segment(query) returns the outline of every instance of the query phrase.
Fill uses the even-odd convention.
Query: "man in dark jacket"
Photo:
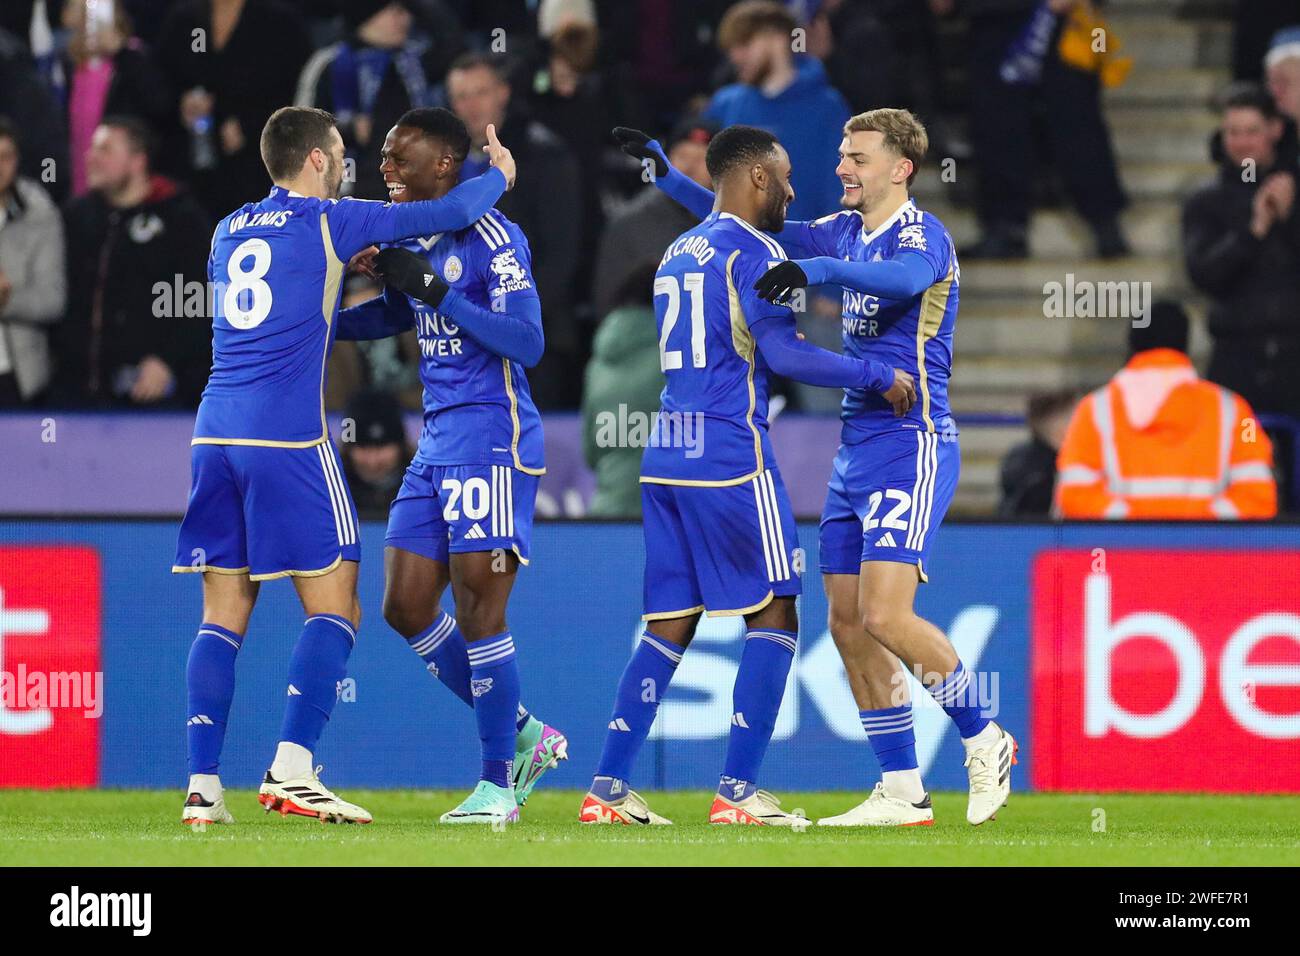
[[[543,310],[546,350],[542,361],[528,374],[533,397],[540,409],[577,408],[587,340],[576,319],[573,286],[580,253],[582,200],[578,165],[570,149],[550,130],[531,118],[522,103],[512,103],[511,91],[497,59],[481,54],[466,54],[453,62],[446,81],[450,108],[466,123],[473,141],[469,157],[462,167],[462,181],[484,173],[488,164],[481,147],[486,141],[486,126],[495,125],[501,141],[508,142],[520,168],[516,186],[499,201],[497,208],[519,226],[530,241],[534,274]]]
[[[621,303],[617,299],[629,276],[647,260],[658,261],[669,244],[684,232],[698,225],[699,219],[658,189],[644,187],[610,222],[600,237],[595,263],[592,295],[595,312],[602,317]],[[687,119],[676,127],[665,144],[669,160],[673,167],[706,188],[713,188],[705,163],[708,144],[719,127],[712,120],[702,119]],[[648,295],[649,284],[642,292]]]
[[[57,202],[67,195],[71,177],[57,175],[58,171],[68,168],[68,131],[63,119],[64,114],[52,92],[42,79],[22,39],[0,29],[0,115],[7,116],[22,133],[24,144],[21,174],[41,183]]]
[[[1037,162],[1034,131],[1035,109],[1046,115],[1043,131],[1052,161],[1075,208],[1094,233],[1097,255],[1106,259],[1126,255],[1128,248],[1117,219],[1126,202],[1101,104],[1099,76],[1063,63],[1058,49],[1064,18],[1080,0],[1046,0],[1051,13],[1058,16],[1037,81],[1009,81],[1003,72],[1010,50],[1021,43],[1030,21],[1039,15],[1040,0],[931,0],[933,7],[958,10],[968,18],[970,125],[977,177],[976,206],[982,232],[981,241],[962,249],[963,261],[978,258],[1025,258],[1028,254],[1026,238]]]
[[[1268,94],[1256,86],[1244,84],[1229,90],[1213,152],[1221,165],[1217,179],[1198,190],[1186,201],[1183,212],[1183,243],[1187,269],[1192,282],[1212,299],[1208,327],[1215,342],[1207,378],[1240,394],[1258,412],[1300,413],[1300,301],[1300,220],[1295,207],[1295,177],[1287,172],[1295,166],[1294,145],[1284,137],[1285,125]]]
[[[1032,516],[1045,517],[1051,512],[1057,471],[1057,456],[1079,396],[1072,390],[1031,395],[1028,401],[1027,420],[1031,435],[1028,440],[1009,449],[1001,463],[999,483],[1001,491],[997,515],[1008,518]]]
[[[175,5],[163,23],[157,46],[157,57],[171,84],[173,96],[167,121],[167,170],[193,184],[194,193],[215,220],[225,216],[243,203],[257,198],[270,187],[259,151],[259,134],[271,113],[291,100],[300,71],[311,50],[305,25],[293,6],[278,0],[186,0]]]
[[[349,0],[342,7],[346,35],[343,41],[315,52],[301,73],[296,100],[297,105],[320,107],[334,113],[355,166],[355,183],[350,195],[366,199],[387,199],[383,177],[379,172],[380,154],[388,130],[410,109],[441,105],[441,97],[436,85],[454,55],[464,47],[456,21],[444,3],[418,4],[410,0]],[[420,28],[425,24],[415,15],[422,6],[431,11],[434,19],[430,33]]]
[[[67,247],[68,311],[57,350],[56,402],[74,406],[196,405],[210,366],[210,332],[205,268],[212,223],[195,201],[168,179],[150,174],[150,131],[134,118],[108,118],[96,129],[87,163],[89,194],[70,201],[64,212]]]

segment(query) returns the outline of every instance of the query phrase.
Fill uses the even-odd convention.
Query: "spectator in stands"
[[[1234,80],[1262,81],[1266,54],[1278,32],[1290,25],[1300,24],[1300,0],[1236,0],[1233,20],[1232,65]]]
[[[1215,180],[1196,191],[1184,204],[1182,227],[1185,262],[1191,281],[1211,298],[1208,327],[1214,343],[1207,378],[1240,394],[1259,412],[1300,413],[1300,274],[1300,218],[1295,207],[1295,139],[1284,139],[1284,123],[1268,94],[1254,84],[1238,84],[1225,94],[1222,119],[1211,150],[1221,166]]]
[[[718,43],[731,62],[739,81],[717,90],[704,113],[722,126],[745,124],[761,127],[775,134],[790,155],[795,198],[788,208],[788,218],[810,220],[837,210],[843,190],[835,171],[835,155],[842,138],[842,127],[851,114],[846,100],[828,81],[822,63],[810,56],[796,57],[792,49],[796,19],[775,0],[744,0],[727,10],[718,28]]]
[[[584,458],[596,474],[596,490],[587,512],[592,517],[635,518],[641,516],[640,464],[650,420],[657,411],[665,380],[660,365],[656,323],[651,290],[659,256],[636,261],[616,295],[617,305],[605,316],[596,333],[592,357],[586,370],[582,409]],[[636,422],[644,423],[639,435]]]
[[[936,47],[935,18],[931,6],[917,0],[821,0],[807,5],[817,9],[808,26],[808,52],[822,61],[832,84],[843,94],[854,114],[881,105],[904,108],[927,118],[933,151],[934,139],[935,103],[941,65]]]
[[[225,216],[242,204],[259,199],[270,187],[259,153],[260,131],[272,112],[292,100],[298,75],[310,52],[305,25],[295,9],[280,0],[184,0],[173,8],[161,28],[158,44],[158,58],[170,80],[173,96],[168,108],[166,168],[192,184],[194,192],[214,220]]]
[[[449,48],[432,46],[424,34],[416,30],[410,0],[351,0],[342,7],[347,31],[344,41],[317,52],[303,69],[295,102],[299,105],[319,107],[334,112],[348,148],[348,157],[355,162],[355,185],[351,194],[368,199],[387,199],[387,194],[379,168],[381,152],[386,133],[407,110],[438,105],[440,98],[432,78],[441,77],[448,64]]]
[[[89,193],[70,201],[63,212],[67,244],[68,308],[58,348],[57,398],[63,404],[100,406],[177,405],[195,407],[210,366],[210,321],[205,277],[212,223],[197,202],[170,180],[150,172],[151,132],[137,117],[109,117],[96,129],[86,164]]]
[[[1263,60],[1269,90],[1279,113],[1300,125],[1300,25],[1280,29],[1273,35],[1268,51]]]
[[[1277,515],[1277,491],[1272,469],[1272,445],[1248,403],[1236,393],[1198,377],[1187,354],[1188,317],[1176,303],[1157,303],[1150,311],[1148,325],[1129,329],[1130,360],[1106,385],[1085,397],[1072,416],[1058,459],[1057,509],[1061,517],[1091,519],[1264,519]]]
[[[0,117],[0,408],[35,401],[43,392],[51,375],[46,327],[62,318],[65,302],[63,227],[57,207],[37,182],[19,175],[20,151],[16,130],[7,119]]]
[[[40,182],[57,202],[67,197],[71,179],[68,157],[68,130],[57,98],[42,77],[21,39],[0,29],[0,115],[8,117],[16,128],[22,131],[24,147],[22,151],[20,174]]]
[[[684,110],[689,112],[695,97],[705,96],[714,85],[713,78],[718,59],[714,38],[720,18],[734,0],[597,0],[598,21],[601,26],[604,70],[628,112],[618,118],[626,125],[644,129],[668,129],[678,121]]]
[[[346,477],[359,514],[363,519],[384,520],[401,485],[404,473],[414,453],[405,431],[401,408],[392,396],[381,392],[370,391],[358,394],[349,404],[344,416],[339,446]]]
[[[1000,472],[1001,497],[998,508],[999,516],[1010,518],[1026,516],[1046,516],[1051,512],[1056,478],[1056,460],[1078,397],[1072,389],[1054,392],[1035,394],[1028,400],[1027,421],[1031,434],[1029,440],[1011,448],[1003,459]]]
[[[1061,60],[1059,39],[1063,26],[1057,23],[1037,81],[1007,82],[1002,68],[1040,6],[1040,0],[962,0],[956,5],[969,17],[970,130],[978,177],[976,201],[982,240],[962,251],[963,258],[1024,258],[1028,253],[1026,240],[1036,162],[1033,118],[1037,106],[1047,117],[1044,131],[1054,163],[1073,204],[1093,232],[1097,255],[1106,259],[1129,253],[1117,219],[1126,201],[1118,176],[1109,133],[1101,111],[1099,73],[1068,66]],[[1081,0],[1047,0],[1049,9],[1064,19]],[[953,7],[951,0],[930,0],[941,10]]]
[[[546,39],[546,58],[534,73],[529,103],[536,120],[556,133],[567,145],[577,161],[582,188],[581,236],[577,271],[574,278],[573,292],[576,302],[586,303],[591,283],[597,240],[604,223],[600,185],[604,177],[604,159],[610,147],[609,132],[614,125],[608,91],[596,69],[599,35],[595,21],[571,18],[561,22]]]
[[[62,23],[70,32],[62,73],[66,85],[62,92],[66,100],[72,180],[72,196],[81,196],[89,189],[87,159],[91,151],[91,140],[105,116],[134,116],[156,131],[170,118],[172,98],[166,78],[133,35],[133,27],[124,5],[119,3],[97,8],[111,12],[111,20],[89,17],[86,0],[65,0]]]
[[[523,103],[514,101],[498,60],[486,54],[465,54],[453,63],[446,80],[450,108],[467,124],[472,140],[470,155],[462,167],[462,180],[482,174],[488,166],[482,147],[486,142],[486,126],[494,124],[502,142],[508,144],[520,168],[515,187],[499,201],[497,208],[521,227],[530,244],[534,274],[542,303],[546,349],[543,359],[528,375],[534,400],[541,409],[577,408],[586,342],[576,318],[572,289],[580,255],[582,190],[590,187],[580,181],[578,164],[571,151],[555,133],[532,118]]]
[[[698,225],[698,219],[657,188],[643,188],[609,223],[600,239],[594,272],[593,305],[598,315],[605,315],[618,304],[616,298],[630,274],[644,261],[660,257],[667,246],[682,233]],[[704,119],[686,119],[676,127],[665,144],[670,164],[703,187],[712,188],[705,161],[708,144],[718,129],[717,123]]]

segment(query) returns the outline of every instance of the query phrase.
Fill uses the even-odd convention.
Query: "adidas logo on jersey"
[[[749,727],[745,719],[743,712],[737,712],[732,715],[731,724],[738,727],[748,729]]]
[[[194,726],[205,725],[212,726],[215,724],[209,716],[200,714],[192,717],[187,721],[187,726]]]
[[[887,532],[875,541],[875,547],[898,547],[898,546],[891,532]]]
[[[424,286],[427,287],[432,283],[436,276],[432,274],[424,274],[423,278]]]
[[[468,530],[465,534],[465,539],[485,539],[487,536],[480,526],[476,521]]]
[[[609,722],[607,729],[625,732],[630,732],[630,728],[622,717],[617,717]]]
[[[288,685],[287,696],[301,696],[301,691],[294,686],[293,684]]]

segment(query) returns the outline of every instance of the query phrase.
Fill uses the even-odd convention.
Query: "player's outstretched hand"
[[[755,282],[754,288],[762,299],[781,304],[797,288],[804,288],[808,282],[806,273],[795,261],[786,260],[771,268]]]
[[[611,132],[624,153],[638,160],[652,159],[657,177],[667,177],[670,167],[666,156],[648,134],[636,129],[624,127],[615,127]]]
[[[345,271],[349,274],[359,274],[371,279],[376,279],[380,278],[376,271],[374,263],[375,257],[379,250],[377,246],[372,245],[354,255],[348,264]]]
[[[488,124],[486,128],[487,143],[483,148],[488,155],[489,162],[503,173],[507,181],[507,189],[512,188],[515,182],[517,172],[515,163],[512,153],[501,144],[497,136],[494,124]]]
[[[428,261],[411,251],[395,247],[389,247],[380,251],[375,258],[375,268],[388,284],[400,291],[433,307],[439,306],[449,287],[434,273]]]
[[[891,387],[882,393],[885,399],[890,402],[896,416],[902,416],[912,408],[915,402],[916,396],[914,380],[910,373],[902,369],[895,369],[894,381]]]

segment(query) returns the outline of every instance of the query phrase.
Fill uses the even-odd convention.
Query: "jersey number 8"
[[[234,249],[227,263],[228,280],[222,300],[222,312],[229,324],[236,328],[245,330],[254,328],[263,322],[271,310],[273,298],[271,287],[263,280],[271,266],[271,248],[265,240],[258,238],[249,238]],[[244,270],[244,262],[251,257],[253,261],[252,269]],[[245,300],[250,303],[246,309],[240,302]]]

